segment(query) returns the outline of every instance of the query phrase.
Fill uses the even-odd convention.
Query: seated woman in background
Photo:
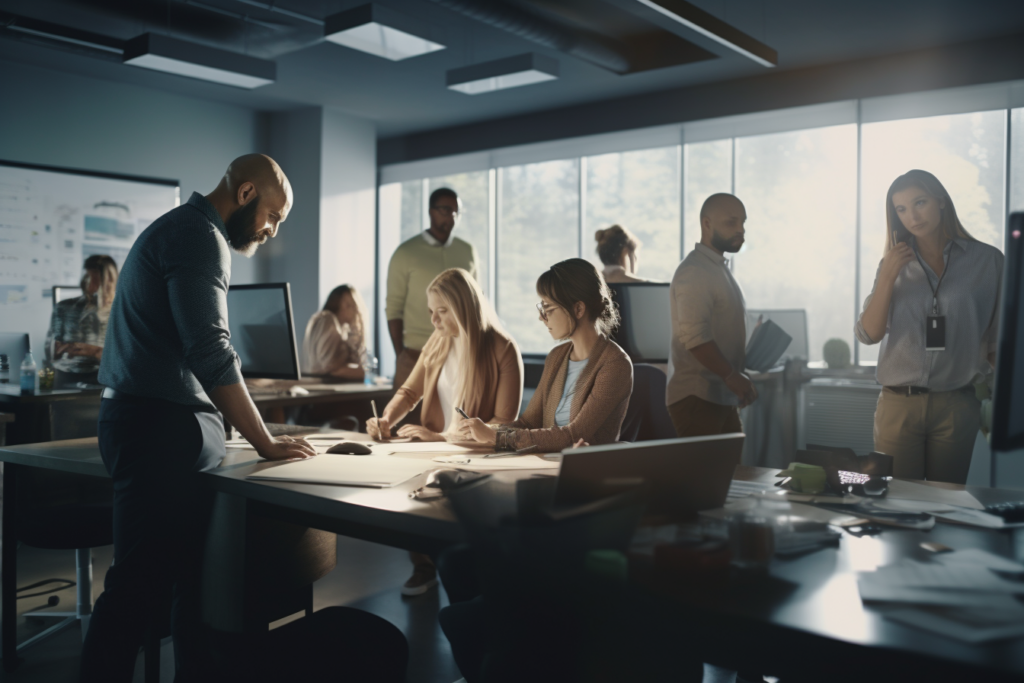
[[[558,452],[582,442],[594,445],[617,442],[632,390],[632,363],[624,351],[606,337],[618,318],[607,284],[591,262],[574,257],[556,264],[540,276],[537,283],[539,317],[555,340],[569,340],[549,351],[538,387],[521,417],[512,422],[489,425],[485,419],[464,420],[457,428],[460,438],[494,445],[501,451],[535,447],[538,452]]]
[[[360,381],[365,377],[362,363],[365,352],[366,307],[356,287],[344,284],[333,289],[326,301],[322,310],[312,316],[307,325],[303,347],[308,374],[328,376],[341,379]]]
[[[91,255],[83,263],[83,276],[80,283],[81,296],[59,302],[54,307],[47,336],[46,353],[55,370],[65,374],[58,378],[57,385],[73,382],[96,383],[96,377],[102,357],[107,325],[115,293],[119,270],[113,259],[106,255]]]
[[[636,236],[627,229],[617,224],[596,232],[597,250],[598,255],[605,267],[601,273],[607,283],[622,283],[649,282],[636,276],[638,269],[638,253],[641,243]]]
[[[518,414],[523,393],[523,362],[518,346],[501,327],[493,311],[473,277],[460,267],[442,271],[427,288],[427,300],[435,330],[426,343],[409,377],[388,404],[379,419],[369,419],[366,425],[368,434],[376,440],[387,439],[391,434],[391,425],[397,424],[422,400],[421,425],[405,425],[398,430],[398,436],[419,438],[424,441],[444,441],[463,420],[456,410],[458,406],[477,421],[513,422]],[[403,585],[402,594],[409,596],[420,595],[437,585],[435,566],[427,555],[410,553],[414,566],[413,576]]]

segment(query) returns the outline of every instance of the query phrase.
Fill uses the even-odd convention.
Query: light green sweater
[[[467,270],[476,280],[478,276],[476,251],[472,244],[453,236],[447,246],[435,246],[429,243],[422,233],[402,243],[395,251],[390,260],[387,279],[386,320],[402,319],[404,324],[404,344],[407,348],[421,350],[434,330],[431,323],[427,302],[426,289],[436,276],[445,270],[458,267]]]

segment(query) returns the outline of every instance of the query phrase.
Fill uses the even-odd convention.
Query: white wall
[[[215,187],[229,162],[239,155],[267,149],[266,115],[249,109],[180,96],[153,89],[63,73],[13,62],[0,61],[0,159],[69,168],[175,179],[180,182],[182,203],[195,191],[206,194]],[[238,284],[260,281],[259,260],[233,255],[232,282]]]

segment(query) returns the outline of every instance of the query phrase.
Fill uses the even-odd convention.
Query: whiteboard
[[[41,361],[52,309],[52,287],[56,285],[77,285],[81,279],[83,259],[94,254],[107,254],[115,260],[120,270],[135,239],[154,220],[180,203],[178,181],[134,177],[31,165],[0,161],[0,332],[29,332],[37,362]]]

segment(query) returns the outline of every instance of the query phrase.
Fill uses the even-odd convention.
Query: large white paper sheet
[[[560,466],[560,461],[549,460],[533,455],[511,456],[492,458],[475,455],[471,456],[465,455],[454,455],[450,456],[440,456],[433,458],[434,462],[461,469],[482,471],[511,470],[517,469],[558,470]]]
[[[895,479],[889,482],[888,499],[895,499],[919,501],[980,510],[985,508],[975,497],[965,490],[952,490]]]
[[[979,643],[1009,638],[1024,636],[1024,609],[1018,605],[1004,605],[998,608],[983,606],[895,610],[885,614],[886,618],[947,637],[970,643]]]
[[[358,456],[334,454],[327,454],[304,460],[289,462],[266,468],[247,477],[248,479],[380,488],[393,487],[438,466],[429,461],[381,456]]]

